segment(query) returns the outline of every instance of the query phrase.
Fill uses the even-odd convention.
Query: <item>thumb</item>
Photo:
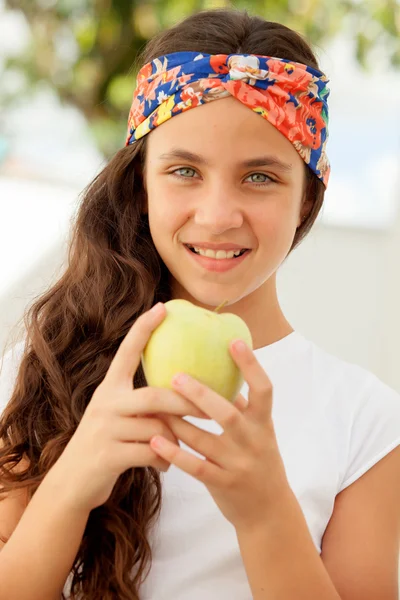
[[[160,306],[155,305],[149,310],[143,313],[137,318],[124,338],[112,360],[104,379],[105,383],[111,386],[120,387],[124,385],[132,389],[132,383],[133,377],[140,363],[142,353],[147,343],[153,332],[160,324],[165,317],[167,312],[164,304],[160,303]]]

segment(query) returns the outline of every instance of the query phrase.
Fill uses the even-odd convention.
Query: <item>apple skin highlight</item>
[[[242,374],[232,357],[228,346],[234,338],[241,338],[253,349],[252,337],[249,329],[243,319],[232,313],[221,313],[216,312],[227,302],[222,303],[215,311],[201,308],[186,300],[176,299],[165,302],[166,316],[160,324],[153,332],[141,355],[141,362],[148,386],[167,388],[175,391],[171,383],[173,376],[180,372],[185,372],[210,388],[230,402],[235,400],[244,382]]]

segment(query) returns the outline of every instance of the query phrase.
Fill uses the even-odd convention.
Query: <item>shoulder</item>
[[[339,493],[359,478],[385,456],[400,445],[400,394],[370,371],[358,365],[339,358],[313,344],[313,359],[315,377],[318,382],[316,389],[324,392],[326,400],[324,408],[325,421],[337,448],[340,474]]]
[[[362,408],[365,409],[365,402],[371,407],[383,407],[388,404],[394,409],[398,408],[400,413],[400,393],[381,380],[375,373],[355,363],[343,359],[327,351],[311,341],[310,348],[312,371],[312,376],[318,387],[331,391],[327,395],[329,399],[329,405],[333,405],[332,408],[338,408],[353,416]]]
[[[384,588],[388,598],[397,598],[398,578],[398,544],[400,532],[400,514],[398,509],[400,500],[400,394],[370,371],[356,364],[344,360],[312,344],[313,371],[318,390],[324,389],[329,398],[324,407],[325,425],[329,428],[337,457],[338,471],[334,509],[323,537],[321,557],[330,576],[342,598],[362,597],[366,599],[379,597]]]
[[[323,537],[321,557],[328,572],[339,593],[341,598],[362,598],[368,600],[384,597],[388,599],[398,599],[398,571],[400,528],[400,445],[380,460],[364,474],[337,495],[332,515]]]

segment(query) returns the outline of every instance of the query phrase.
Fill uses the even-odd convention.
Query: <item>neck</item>
[[[276,274],[273,274],[270,278],[254,291],[231,304],[227,305],[220,309],[220,313],[230,312],[239,316],[245,321],[250,330],[252,337],[254,350],[269,345],[282,339],[294,331],[293,327],[289,323],[283,313],[278,300],[276,289]],[[172,298],[181,298],[189,301],[196,305],[213,311],[218,306],[224,301],[219,298],[214,304],[208,304],[201,302],[201,297],[195,297],[190,294],[184,289],[176,285],[174,291],[174,286],[172,286],[173,292]]]

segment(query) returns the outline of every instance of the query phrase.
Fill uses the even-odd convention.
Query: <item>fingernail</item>
[[[187,374],[183,373],[179,373],[174,376],[172,380],[173,383],[179,385],[183,385],[189,381],[189,378]]]
[[[159,302],[151,308],[150,312],[155,315],[161,314],[163,307],[163,303],[161,302]]]
[[[165,443],[165,442],[164,438],[157,436],[156,436],[151,439],[151,446],[155,448],[160,448],[164,447]]]
[[[237,352],[241,352],[245,350],[246,346],[244,342],[241,340],[235,340],[233,343],[233,347]]]

